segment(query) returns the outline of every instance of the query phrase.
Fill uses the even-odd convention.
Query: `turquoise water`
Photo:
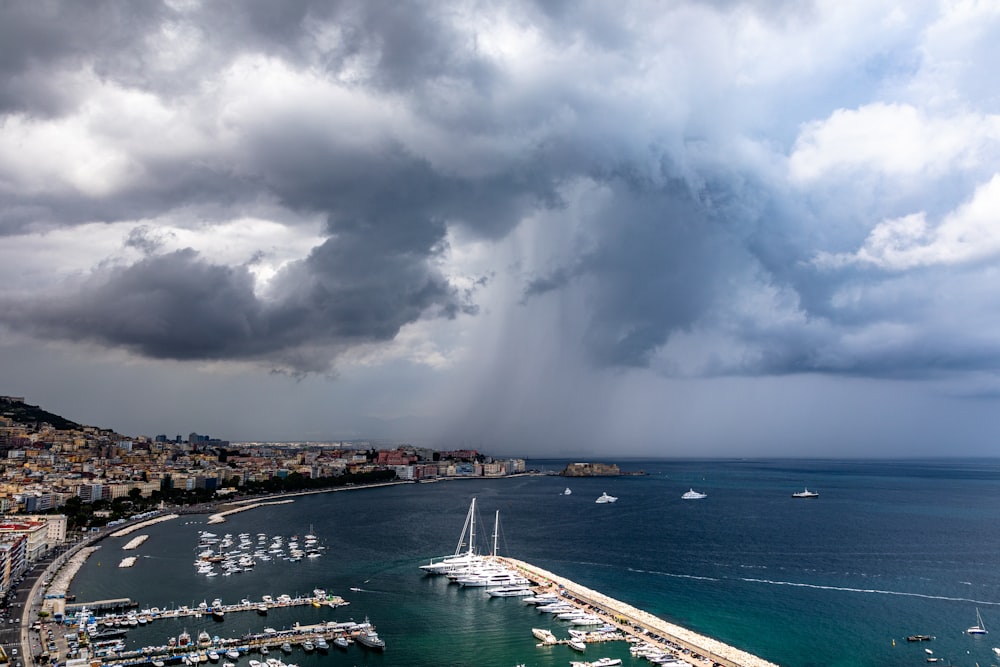
[[[130,632],[130,645],[161,644],[184,629],[228,636],[299,623],[370,618],[388,645],[383,656],[352,646],[348,652],[289,656],[298,665],[566,665],[577,656],[566,647],[537,648],[529,628],[542,624],[565,636],[558,624],[515,599],[493,599],[420,573],[419,563],[454,550],[471,498],[476,497],[488,535],[495,509],[501,512],[500,550],[673,621],[786,666],[924,664],[924,647],[958,665],[992,665],[995,640],[964,634],[980,609],[986,626],[1000,634],[1000,461],[684,461],[623,463],[623,469],[645,469],[649,476],[570,480],[552,477],[460,481],[321,494],[232,516],[211,531],[301,535],[312,529],[329,548],[323,559],[258,564],[253,572],[209,579],[196,573],[193,563],[198,534],[208,517],[186,517],[142,530],[150,536],[134,569],[118,570],[122,545],[136,535],[106,541],[79,573],[72,588],[81,601],[129,595],[146,606],[192,605],[218,597],[229,603],[266,594],[306,594],[318,586],[344,597],[352,604],[338,610],[307,608],[275,610],[265,618],[252,614],[230,614],[219,624],[208,618],[158,622]],[[587,659],[609,655],[634,665],[624,644],[588,648]],[[805,486],[821,492],[818,500],[794,500],[789,495]],[[703,501],[682,501],[679,496],[690,487],[709,494]],[[936,636],[929,644],[907,644],[904,637],[917,632]],[[592,501],[604,491],[620,498],[616,504],[598,505]],[[532,461],[534,466],[561,470],[564,462]],[[574,494],[560,495],[568,484]]]

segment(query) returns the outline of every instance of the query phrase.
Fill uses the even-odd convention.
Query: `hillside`
[[[81,428],[79,424],[60,416],[46,411],[37,406],[30,405],[20,401],[11,400],[6,397],[0,397],[0,415],[11,418],[17,423],[29,426],[43,423],[47,423],[60,430],[69,430]]]

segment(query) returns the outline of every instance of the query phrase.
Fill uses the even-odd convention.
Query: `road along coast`
[[[690,662],[697,655],[703,658],[702,664],[720,664],[726,667],[778,667],[777,665],[754,655],[658,618],[648,613],[528,563],[507,557],[496,558],[510,568],[516,570],[539,586],[560,590],[563,596],[583,607],[588,607],[601,613],[614,625],[627,634],[645,642],[661,645],[667,651],[672,643],[692,653],[683,657]]]

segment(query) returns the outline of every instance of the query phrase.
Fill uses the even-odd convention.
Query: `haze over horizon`
[[[942,456],[994,454],[1000,379],[1000,223],[1000,111],[994,71],[1000,55],[1000,4],[980,2],[785,2],[781,0],[690,2],[209,2],[169,0],[162,2],[12,2],[0,7],[0,390],[73,419],[136,435],[206,433],[229,440],[387,439],[524,456]]]

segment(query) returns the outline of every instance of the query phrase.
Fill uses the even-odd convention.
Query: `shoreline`
[[[663,640],[669,641],[704,657],[700,664],[720,664],[726,667],[778,667],[778,665],[712,638],[697,633],[659,618],[625,603],[583,586],[575,582],[523,561],[507,557],[498,557],[498,560],[510,566],[538,585],[559,588],[580,604],[600,610],[620,629],[628,635],[638,637],[647,642],[660,644],[665,649],[669,649]],[[696,660],[692,655],[685,655],[684,660]]]

